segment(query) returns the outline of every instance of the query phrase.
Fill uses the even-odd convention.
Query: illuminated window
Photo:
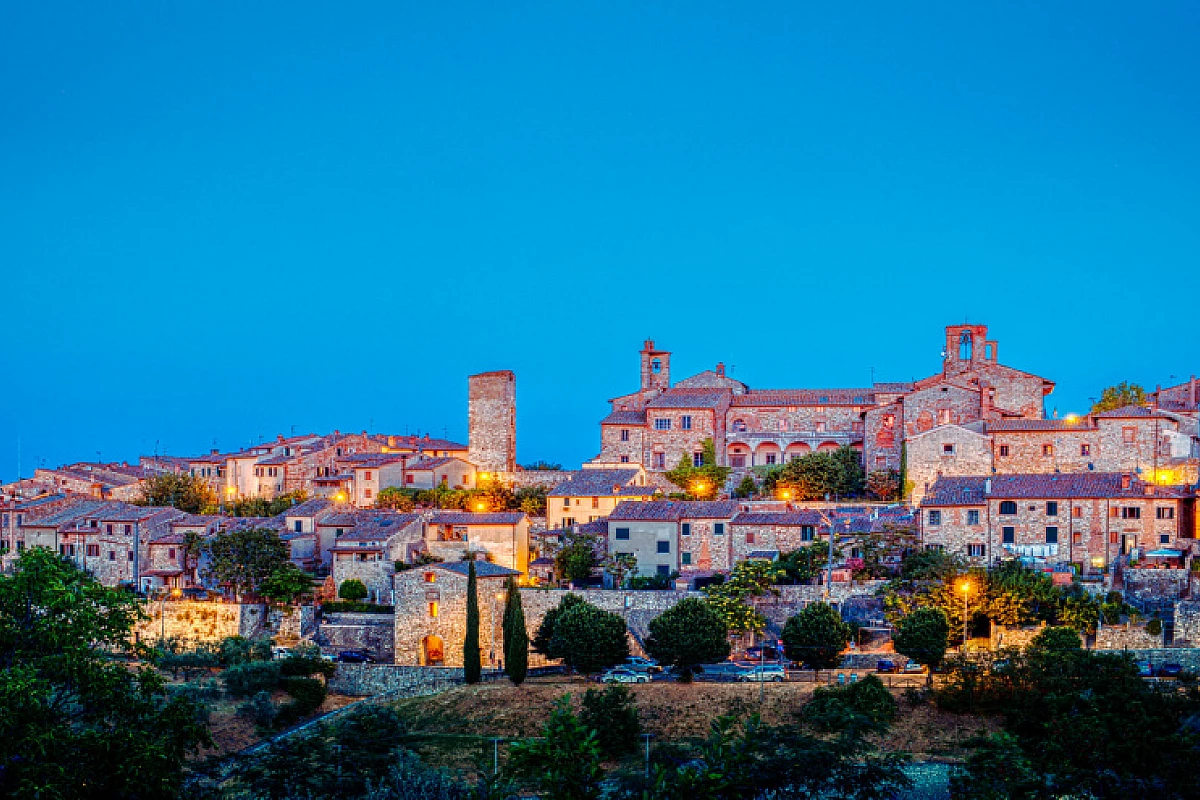
[[[424,583],[436,583],[436,573],[430,571],[424,573]]]
[[[439,605],[437,601],[430,601],[428,604],[428,613],[430,617],[434,618],[438,617],[439,613]]]
[[[1081,451],[1081,456],[1090,456],[1090,444],[1086,443],[1081,444],[1080,453]]]
[[[1043,444],[1042,449],[1043,456],[1047,456],[1048,457],[1053,455],[1053,444]]]

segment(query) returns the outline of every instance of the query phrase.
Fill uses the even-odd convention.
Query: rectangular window
[[[1170,543],[1171,538],[1169,534],[1160,534],[1159,540],[1161,544],[1166,544]]]
[[[364,497],[369,500],[372,496],[372,490],[368,488],[369,489],[364,489]]]
[[[692,430],[692,417],[689,415],[683,415],[680,419],[680,428],[683,430]]]
[[[620,463],[629,463],[629,456],[625,455],[624,455],[620,457]]]
[[[168,559],[174,561],[176,558],[176,548],[168,548]]]
[[[985,544],[968,544],[968,556],[977,558],[985,556]]]
[[[1058,516],[1058,501],[1048,501],[1046,504],[1046,516]]]
[[[129,536],[132,532],[132,525],[125,525],[124,528],[124,533]]]
[[[1043,444],[1042,449],[1042,455],[1048,457],[1053,455],[1053,444]]]
[[[115,561],[115,551],[111,550],[109,551],[108,552],[108,559],[110,562]]]
[[[691,556],[691,552],[683,552],[681,555],[682,564],[686,566],[692,564]]]
[[[809,542],[815,538],[815,530],[814,526],[808,525],[801,525],[801,541]]]
[[[430,617],[435,618],[439,616],[439,605],[437,601],[430,601],[428,604],[428,613]]]
[[[755,543],[755,534],[752,532],[747,532],[745,535],[745,542],[747,545],[751,545]]]
[[[968,510],[967,515],[967,525],[976,525],[980,524],[980,514],[979,510]]]
[[[1124,427],[1122,430],[1122,435],[1123,443],[1129,444],[1136,442],[1136,434],[1137,430],[1136,427]]]
[[[365,471],[364,474],[364,480],[368,481],[372,480],[372,472],[370,471]]]
[[[667,576],[671,574],[671,570],[669,565],[663,565],[661,564],[656,566],[656,572],[658,576]]]
[[[1121,519],[1141,519],[1141,507],[1121,507]]]
[[[1074,518],[1083,518],[1083,507],[1079,507],[1073,507],[1071,515]]]
[[[1160,520],[1171,520],[1175,518],[1175,511],[1174,507],[1160,507],[1156,509],[1156,518]]]
[[[1114,531],[1110,533],[1110,544],[1115,544],[1113,545],[1119,544],[1119,538],[1120,534],[1118,532]]]
[[[670,430],[671,426],[671,422],[669,418],[656,418],[654,421],[654,426],[656,430]]]
[[[599,508],[599,497],[591,497],[591,506],[594,510]]]
[[[621,429],[620,434],[620,441],[626,442],[629,441],[629,429]]]
[[[941,524],[941,510],[930,510],[928,513],[928,524],[932,526],[937,526]]]
[[[1081,444],[1080,452],[1081,456],[1090,456],[1090,444],[1086,443]]]
[[[653,468],[661,470],[665,468],[665,453],[653,453],[652,460]]]
[[[436,583],[436,573],[429,571],[431,572],[425,572],[423,576],[425,583]]]
[[[768,465],[772,465],[776,464],[776,454],[770,453],[772,454],[767,454],[765,458]]]
[[[86,550],[86,555],[89,557],[99,557],[100,553],[99,546],[95,544],[88,544]]]
[[[294,532],[298,533],[302,532],[302,520],[294,520]]]
[[[703,466],[703,453],[698,452],[693,454],[693,466],[698,468]]]
[[[1002,543],[1007,544],[1011,544],[1015,542],[1015,527],[1007,526],[1002,528]]]
[[[657,553],[662,554],[669,554],[671,551],[670,545],[670,541],[659,541],[656,543],[657,547]]]
[[[1008,445],[1000,445],[999,450],[999,455],[1002,457],[1007,457],[1010,453],[1010,449]]]
[[[131,549],[131,551],[127,551],[127,560],[131,563],[134,559],[134,553]]]
[[[725,532],[725,524],[719,522],[714,524],[714,535],[723,535]]]
[[[1009,515],[1015,515],[1017,512],[1017,507],[1015,501],[1002,501],[999,506],[999,514],[1008,516]]]
[[[951,443],[944,443],[943,446],[943,455],[953,455],[955,451],[955,445]]]
[[[1048,526],[1046,529],[1046,544],[1058,544],[1058,528],[1054,526]]]
[[[619,527],[615,529],[615,539],[623,541],[625,540],[629,540],[630,536],[630,528],[621,528]]]
[[[1082,544],[1082,532],[1072,532],[1072,542],[1077,545]]]
[[[691,523],[681,523],[681,535],[686,536],[691,536]]]
[[[564,524],[566,527],[570,527],[574,526],[575,522],[575,518],[571,517],[566,517],[564,520]]]

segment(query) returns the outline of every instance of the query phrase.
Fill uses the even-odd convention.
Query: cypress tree
[[[900,459],[899,480],[900,486],[899,490],[900,500],[907,500],[909,492],[907,487],[908,479],[907,456],[907,449],[906,442],[902,442],[901,447]]]
[[[520,685],[525,679],[527,674],[529,642],[521,597],[514,579],[510,576],[507,581],[506,588],[507,593],[503,623],[503,650],[505,671],[515,685]]]
[[[472,554],[468,554],[469,560],[467,595],[466,628],[463,649],[464,679],[467,684],[475,684],[481,680],[481,656],[479,636],[479,629],[480,625],[475,562]]]

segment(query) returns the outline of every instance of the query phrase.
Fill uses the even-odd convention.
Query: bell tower
[[[998,352],[997,342],[987,340],[987,325],[964,324],[947,326],[945,330],[946,337],[943,355],[944,367],[944,374],[949,376],[969,371],[978,365],[996,363]]]
[[[654,341],[646,339],[641,354],[641,392],[651,391],[662,392],[670,387],[670,352],[656,349]]]

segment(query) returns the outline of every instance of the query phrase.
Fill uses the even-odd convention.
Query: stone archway
[[[802,442],[794,442],[787,445],[785,449],[785,461],[794,461],[812,452],[812,447],[808,443]]]
[[[421,666],[443,666],[445,658],[443,641],[438,635],[427,635],[421,641],[421,657],[420,662]]]

